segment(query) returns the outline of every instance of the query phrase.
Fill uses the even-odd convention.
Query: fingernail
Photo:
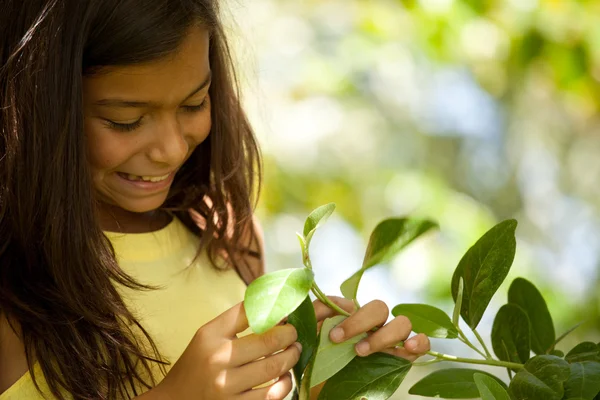
[[[407,349],[412,351],[416,349],[417,348],[417,344],[415,340],[410,339],[406,341],[405,340],[404,347]]]
[[[339,342],[343,340],[344,336],[344,332],[343,328],[337,327],[333,329],[332,329],[330,333],[330,337],[332,341],[337,342]]]
[[[364,341],[360,342],[356,345],[356,352],[360,355],[367,355],[370,350],[370,346],[368,342]]]
[[[301,343],[297,342],[294,343],[294,344],[298,349],[301,353],[302,351],[302,347]]]

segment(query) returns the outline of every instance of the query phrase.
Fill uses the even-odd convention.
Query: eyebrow
[[[128,100],[120,98],[109,98],[96,101],[94,104],[98,106],[110,107],[133,108],[139,108],[148,107],[157,108],[160,106],[159,103],[151,101],[138,101]],[[212,72],[209,72],[208,75],[202,84],[190,93],[184,100],[184,101],[190,98],[205,88],[211,83],[212,79]]]

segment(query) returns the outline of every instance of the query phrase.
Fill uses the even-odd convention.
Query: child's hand
[[[241,302],[199,329],[186,349],[164,379],[153,390],[156,398],[175,400],[242,400],[283,399],[292,389],[291,377],[289,371],[298,361],[301,349],[293,344],[297,341],[297,332],[291,324],[277,326],[260,335],[252,334],[237,339],[236,334],[248,329],[248,322]],[[277,378],[278,381],[266,387],[252,389]],[[279,350],[285,350],[274,355]],[[266,359],[257,360],[262,357]]]
[[[389,315],[389,310],[386,304],[378,299],[363,306],[356,312],[354,304],[351,300],[333,296],[328,296],[329,299],[352,315],[342,322],[330,332],[330,340],[335,343],[342,342],[364,332],[370,335],[355,345],[356,352],[360,356],[365,356],[377,352],[384,352],[413,361],[430,350],[430,343],[428,337],[421,333],[407,340],[411,332],[412,326],[408,318],[403,316],[398,316],[385,325]],[[321,302],[317,300],[313,302],[318,322],[335,315],[335,312]],[[395,347],[398,342],[405,341],[404,347]],[[373,327],[381,328],[374,332],[370,332]]]

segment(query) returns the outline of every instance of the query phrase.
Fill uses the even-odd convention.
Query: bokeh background
[[[382,218],[401,215],[428,217],[440,223],[440,230],[416,242],[392,262],[367,272],[358,295],[362,304],[379,297],[391,305],[412,302],[430,303],[451,313],[450,278],[462,255],[484,232],[503,219],[515,218],[519,221],[517,255],[509,277],[494,298],[478,330],[488,340],[496,310],[505,303],[508,285],[517,275],[531,280],[545,294],[558,334],[583,321],[582,325],[557,347],[567,352],[578,340],[600,341],[600,2],[588,0],[230,0],[225,10],[237,57],[245,103],[263,150],[265,172],[258,212],[265,229],[269,270],[301,266],[300,249],[294,232],[302,230],[304,217],[319,205],[335,201],[338,209],[313,239],[312,257],[318,283],[327,294],[339,295],[339,284],[360,267],[370,232]],[[417,399],[407,394],[410,385],[434,368],[466,365],[445,363],[413,369],[393,399]],[[432,349],[454,355],[477,356],[458,341],[433,340]],[[489,368],[503,379],[507,378],[505,369]]]

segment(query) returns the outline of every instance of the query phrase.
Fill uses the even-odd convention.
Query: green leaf
[[[309,361],[301,381],[301,384],[299,389],[299,393],[298,400],[310,400],[311,385],[311,381],[312,371],[315,364],[316,352],[313,352],[313,354]],[[320,338],[320,333],[317,338],[318,342]]]
[[[452,322],[455,327],[459,327],[459,320],[462,307],[463,296],[464,286],[464,281],[461,276],[459,280],[458,291],[454,309],[453,311],[453,315]]]
[[[582,322],[579,322],[574,326],[558,337],[554,343],[553,349],[562,339],[563,339],[571,333],[580,326],[581,326]]]
[[[472,369],[452,368],[435,371],[418,382],[409,390],[409,394],[418,395],[428,397],[438,397],[450,399],[456,399],[479,398],[480,394],[474,379],[474,374],[481,374],[486,375],[497,381],[501,387],[506,388],[506,385],[496,377],[480,370]]]
[[[304,268],[292,268],[274,272],[261,276],[249,285],[245,294],[244,305],[250,326],[254,332],[260,334],[273,327],[297,308],[306,298],[314,280],[314,275],[312,271]]]
[[[393,307],[392,314],[395,316],[403,315],[409,318],[411,322],[413,331],[417,333],[423,333],[430,337],[437,338],[447,338],[452,339],[458,337],[458,332],[449,317],[444,311],[432,306],[424,304],[401,304]]]
[[[361,269],[341,284],[341,291],[345,298],[351,299],[355,299],[358,289],[360,281],[364,272],[375,265],[389,261],[400,251],[420,236],[438,225],[430,220],[425,220],[402,218],[392,218],[384,220],[378,224],[372,233],[370,238]]]
[[[486,233],[468,250],[459,263],[453,275],[451,287],[453,297],[456,302],[458,291],[458,284],[461,276],[464,280],[463,304],[461,310],[461,315],[465,321],[472,329],[476,328],[484,313],[491,299],[506,277],[514,260],[516,248],[515,232],[517,225],[517,220],[507,220],[495,226]]]
[[[482,400],[511,400],[507,391],[503,386],[499,384],[497,380],[492,378],[487,375],[480,373],[474,373],[473,377],[479,391]]]
[[[524,364],[530,357],[530,324],[527,315],[519,306],[512,304],[506,304],[500,308],[494,320],[491,336],[492,340],[492,346],[495,354],[500,360]]]
[[[309,237],[308,239],[310,233],[315,231],[322,221],[323,222],[332,214],[336,207],[334,203],[330,203],[319,207],[311,212],[307,218],[305,222],[303,233],[305,238],[307,242],[310,242]]]
[[[296,232],[296,235],[299,241],[302,251],[303,255],[305,253],[306,247],[306,241],[304,237],[300,233]]]
[[[562,399],[564,392],[564,383],[569,378],[570,372],[570,366],[566,361],[558,357],[549,355],[542,355],[531,358],[525,365],[524,369],[517,373],[511,381],[509,388],[509,392],[515,400],[529,400],[533,399],[556,400]]]
[[[550,355],[552,355],[563,358],[565,355],[563,351],[559,350],[552,350],[550,353]]]
[[[570,363],[585,361],[600,361],[600,346],[592,342],[582,342],[577,345],[566,354],[565,360]]]
[[[317,322],[314,307],[309,296],[308,295],[296,310],[288,316],[288,322],[296,328],[298,335],[298,341],[302,346],[302,352],[299,360],[293,369],[297,384],[301,381],[302,375],[310,359],[317,344]]]
[[[578,397],[587,400],[593,400],[596,395],[600,392],[600,362],[590,361],[584,361],[570,364],[570,374],[569,378],[564,385],[564,398],[568,399]]]
[[[355,351],[355,344],[367,336],[365,332],[341,343],[333,343],[329,338],[329,332],[347,318],[344,316],[334,316],[336,317],[326,319],[321,326],[320,337],[316,355],[315,364],[312,371],[311,382],[311,386],[315,386],[330,378],[352,361],[357,355]]]
[[[546,303],[543,297],[539,291],[532,283],[525,279],[521,278],[516,278],[512,283],[508,292],[508,302],[518,305],[527,315],[530,321],[531,337],[531,349],[537,354],[546,354],[553,346],[556,339],[554,325]]]
[[[363,399],[374,400],[385,400],[392,396],[406,376],[413,364],[402,358],[393,356],[386,353],[375,353],[365,357],[356,357],[343,369],[328,380],[318,398],[320,400],[359,400]]]

